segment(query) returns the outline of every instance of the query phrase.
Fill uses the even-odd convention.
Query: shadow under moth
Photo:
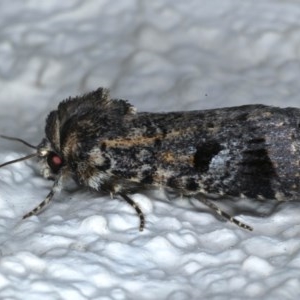
[[[300,108],[280,108],[261,105],[252,105],[206,110],[159,113],[137,112],[135,108],[124,100],[110,99],[108,89],[99,88],[95,91],[79,97],[70,98],[61,102],[56,110],[52,111],[47,117],[44,137],[38,146],[34,146],[20,139],[4,136],[3,138],[19,141],[30,147],[34,148],[36,152],[25,157],[4,163],[0,167],[34,157],[41,161],[41,170],[44,177],[55,181],[52,189],[42,202],[22,218],[27,218],[40,212],[63,187],[65,180],[69,177],[73,178],[78,185],[120,196],[135,209],[140,219],[140,231],[144,229],[145,220],[141,209],[128,195],[144,188],[161,187],[173,190],[184,196],[195,197],[224,218],[247,230],[253,230],[250,226],[244,224],[220,209],[210,200],[219,197],[244,197],[252,199],[285,201],[298,199],[300,195],[299,159],[300,155]]]

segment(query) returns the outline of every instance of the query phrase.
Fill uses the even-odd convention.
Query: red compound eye
[[[61,165],[62,164],[62,160],[58,155],[54,155],[52,158],[52,160],[53,164],[57,165]]]
[[[50,152],[47,157],[47,162],[53,173],[57,173],[60,169],[63,163],[62,158],[55,153],[54,152]]]

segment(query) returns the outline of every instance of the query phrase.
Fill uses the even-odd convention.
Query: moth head
[[[43,141],[37,146],[32,145],[21,139],[17,138],[0,135],[3,138],[20,142],[31,148],[35,149],[36,152],[21,158],[6,162],[0,165],[0,168],[5,166],[11,164],[32,158],[37,156],[40,160],[42,165],[42,175],[48,179],[55,179],[63,165],[63,160],[61,156],[55,152],[52,148],[50,143],[47,139],[43,139]]]
[[[42,140],[42,141],[37,147],[37,157],[39,158],[41,165],[41,171],[43,176],[48,179],[55,179],[58,174],[59,174],[61,169],[64,164],[64,162],[62,156],[54,150],[50,143],[46,138]]]

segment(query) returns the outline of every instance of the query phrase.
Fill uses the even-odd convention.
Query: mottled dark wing
[[[115,158],[113,173],[119,177],[126,177],[131,180],[149,184],[167,186],[188,194],[202,193],[237,196],[244,195],[251,198],[275,198],[279,200],[293,199],[299,195],[300,189],[299,173],[300,139],[299,129],[300,109],[283,109],[258,105],[246,106],[195,112],[182,112],[162,114],[138,114],[138,118],[134,120],[135,135],[121,137],[117,140],[109,140],[105,141],[108,150]]]

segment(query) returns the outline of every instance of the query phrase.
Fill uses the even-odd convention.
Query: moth
[[[300,108],[280,108],[261,105],[252,105],[206,110],[159,113],[137,112],[135,108],[125,100],[110,99],[108,89],[100,88],[95,91],[82,96],[66,99],[59,104],[57,110],[51,111],[46,120],[45,136],[37,147],[20,139],[3,136],[2,137],[19,141],[35,149],[34,153],[19,159],[3,163],[0,167],[34,157],[40,159],[43,177],[54,181],[51,191],[39,205],[25,215],[24,219],[40,212],[63,187],[66,179],[71,177],[80,185],[121,197],[134,208],[140,219],[140,231],[144,230],[145,220],[142,209],[127,195],[148,187],[161,187],[173,190],[186,197],[195,197],[224,218],[247,230],[253,229],[220,209],[210,200],[219,197],[244,197],[266,201],[270,199],[285,201],[298,199],[300,195],[300,175],[299,171],[300,161]]]

